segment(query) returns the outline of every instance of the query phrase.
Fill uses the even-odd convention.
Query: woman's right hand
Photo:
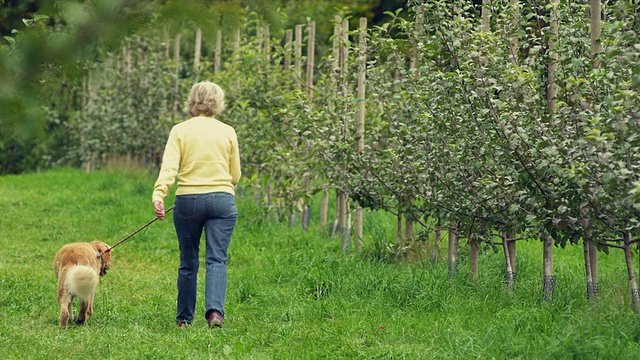
[[[154,208],[154,210],[158,219],[163,220],[165,213],[164,203],[156,200],[156,201],[153,202]]]

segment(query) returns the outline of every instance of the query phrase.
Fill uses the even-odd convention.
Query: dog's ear
[[[91,242],[91,244],[97,252],[103,254],[109,250],[109,245],[101,241],[96,240],[96,241]]]

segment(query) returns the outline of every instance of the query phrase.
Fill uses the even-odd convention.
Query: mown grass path
[[[394,221],[379,213],[367,213],[365,221],[366,254],[342,254],[338,240],[267,221],[257,226],[252,200],[238,198],[240,217],[230,250],[227,316],[224,329],[207,329],[203,314],[203,282],[199,288],[198,317],[190,329],[178,329],[174,323],[176,274],[178,253],[171,217],[147,228],[114,250],[112,271],[100,281],[94,315],[85,326],[59,330],[53,256],[64,243],[97,239],[113,244],[153,218],[150,196],[154,178],[136,172],[84,172],[63,169],[43,173],[0,177],[0,351],[3,359],[403,359],[640,359],[640,322],[628,303],[628,288],[621,254],[601,255],[600,274],[601,302],[595,305],[585,299],[581,247],[556,250],[557,293],[553,303],[541,301],[541,244],[536,242],[518,244],[518,289],[509,292],[502,286],[503,266],[501,255],[487,252],[480,258],[480,276],[476,283],[469,282],[464,262],[456,279],[450,279],[443,261],[435,265],[428,263],[390,264],[374,260],[372,243],[394,239]]]

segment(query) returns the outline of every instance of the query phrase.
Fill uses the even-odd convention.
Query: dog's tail
[[[99,277],[95,270],[89,266],[79,265],[75,265],[69,269],[66,279],[67,285],[66,283],[69,293],[82,299],[86,298],[94,293],[99,281]]]

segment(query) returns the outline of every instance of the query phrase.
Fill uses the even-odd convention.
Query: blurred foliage
[[[95,0],[87,1],[59,0],[55,1],[35,0],[28,1],[2,0],[0,10],[0,31],[3,37],[0,47],[0,138],[0,149],[11,150],[11,154],[0,155],[0,172],[17,172],[34,168],[33,164],[45,165],[61,149],[48,149],[34,144],[56,144],[49,135],[65,129],[70,112],[79,109],[77,97],[67,96],[70,92],[78,94],[81,79],[95,63],[100,63],[111,54],[120,50],[124,39],[135,34],[156,34],[159,30],[171,35],[199,26],[212,44],[217,29],[229,30],[243,26],[244,15],[251,10],[269,24],[275,34],[294,23],[306,23],[309,19],[318,22],[318,49],[325,49],[332,31],[331,20],[337,8],[345,8],[359,16],[377,17],[376,12],[393,3],[402,6],[402,1],[361,0],[339,1],[300,1],[220,0],[216,1],[196,0]],[[192,46],[190,42],[184,49],[184,56],[192,55]],[[209,49],[205,47],[202,54],[207,57]],[[53,119],[50,110],[59,115]]]

